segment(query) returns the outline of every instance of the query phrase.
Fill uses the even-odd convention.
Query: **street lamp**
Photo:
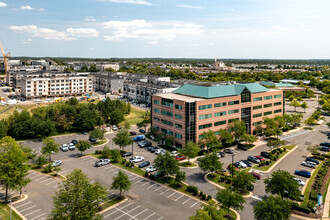
[[[12,201],[10,197],[10,220],[12,220]]]
[[[230,155],[232,156],[232,177],[233,179],[234,167],[234,154]]]
[[[132,138],[132,162],[133,160],[133,156],[134,152],[133,154],[133,148],[134,140]]]

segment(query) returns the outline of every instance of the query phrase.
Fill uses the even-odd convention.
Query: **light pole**
[[[134,152],[133,154],[133,148],[134,140],[132,138],[132,162],[133,160],[133,156]]]
[[[233,172],[234,168],[234,154],[230,155],[232,156],[232,178],[233,180],[233,176],[234,170]]]
[[[10,220],[12,220],[12,201],[10,197]]]

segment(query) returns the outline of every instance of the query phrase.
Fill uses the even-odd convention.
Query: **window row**
[[[212,108],[212,104],[206,104],[208,105],[203,105],[199,106],[199,110],[211,109]],[[216,103],[214,104],[214,108],[223,107],[227,106],[227,103],[226,102],[222,102],[220,103]],[[234,100],[236,101],[229,101],[228,104],[229,106],[233,105],[236,105],[240,103],[239,100]]]
[[[200,130],[212,127],[212,123],[208,123],[208,124],[199,125],[199,130]],[[213,126],[220,126],[226,124],[227,122],[226,120],[221,120],[223,121],[214,122]],[[229,119],[228,122],[228,124],[233,122],[237,120],[239,120],[239,118],[235,118],[233,119]]]
[[[282,96],[282,94],[278,94],[278,95],[271,96],[273,95],[263,97],[259,97],[253,98],[253,101],[256,102],[256,101],[269,100],[273,98],[276,99],[277,98],[281,98]]]

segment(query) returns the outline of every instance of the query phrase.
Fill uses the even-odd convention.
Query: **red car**
[[[186,157],[183,155],[178,155],[174,158],[177,160],[184,160]]]
[[[257,158],[261,161],[262,161],[266,160],[260,156],[254,156]]]
[[[130,133],[131,135],[135,135],[138,134],[134,131],[131,131]]]
[[[231,164],[227,166],[227,168],[230,172],[231,170],[232,169],[230,165],[231,165]],[[238,172],[239,168],[234,165],[233,166]]]
[[[252,175],[258,180],[260,180],[261,179],[261,175],[260,174],[253,171],[248,173]]]

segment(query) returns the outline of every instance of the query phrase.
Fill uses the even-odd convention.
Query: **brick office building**
[[[276,115],[282,115],[284,111],[284,105],[283,91],[276,89],[268,89],[257,83],[249,83],[247,84],[221,85],[215,86],[185,85],[171,93],[161,94],[156,94],[152,96],[152,126],[161,132],[174,137],[176,147],[181,148],[187,141],[198,142],[203,132],[209,130],[217,131],[221,129],[227,129],[229,124],[237,119],[245,122],[248,133],[253,133],[255,126],[262,124],[263,117],[273,117]]]

